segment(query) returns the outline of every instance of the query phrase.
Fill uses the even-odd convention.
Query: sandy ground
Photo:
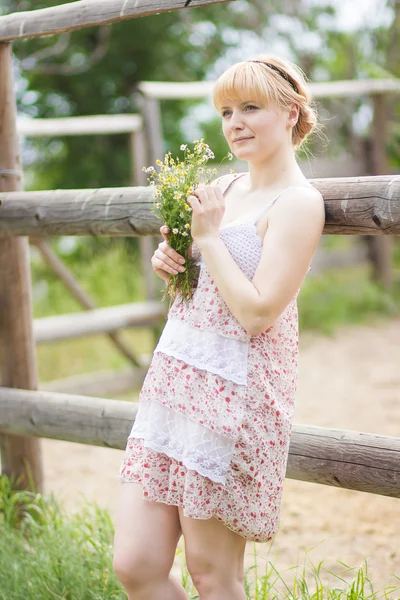
[[[346,581],[351,581],[356,575],[357,568],[367,559],[369,576],[376,592],[389,584],[400,586],[400,499],[286,479],[281,510],[281,527],[273,541],[266,544],[247,544],[246,567],[254,564],[254,548],[257,553],[259,570],[263,573],[269,560],[289,585],[297,571],[287,569],[299,565],[297,572],[301,576],[304,567],[310,588],[314,589],[312,574],[312,563],[317,566],[323,560],[320,576],[324,583],[344,587],[333,573],[342,575]],[[340,330],[331,338],[305,334],[301,335],[301,362],[295,424],[307,424],[377,433],[383,435],[400,437],[400,319],[379,325],[347,328]],[[43,440],[46,491],[53,491],[69,510],[77,510],[84,498],[95,501],[114,515],[119,485],[117,473],[124,452],[50,440]],[[386,596],[392,599],[400,598],[400,588]],[[338,560],[356,569],[344,576],[345,567]],[[173,572],[180,576],[180,563],[177,557]],[[184,547],[182,537],[179,546]],[[382,591],[377,597],[384,597]]]

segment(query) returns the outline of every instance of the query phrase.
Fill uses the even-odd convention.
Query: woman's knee
[[[117,547],[114,551],[113,564],[114,571],[120,581],[128,588],[138,588],[146,586],[150,581],[167,579],[171,568],[170,561],[159,557],[152,556],[144,551],[124,550]]]
[[[234,559],[237,557],[231,557],[231,560],[227,560],[221,555],[214,555],[209,552],[188,552],[186,549],[186,563],[188,571],[196,588],[204,593],[209,589],[217,587],[230,587],[233,581],[243,583],[241,562]]]
[[[186,554],[186,562],[187,568],[196,589],[204,595],[210,587],[211,588],[218,576],[216,567],[207,557],[200,555]]]
[[[206,598],[210,597],[214,598],[217,590],[226,590],[221,597],[225,598],[227,590],[241,588],[244,584],[244,560],[245,540],[231,535],[215,523],[213,535],[203,537],[202,532],[197,523],[192,523],[196,531],[191,530],[189,535],[185,537],[185,543],[186,565],[194,585],[202,597]],[[213,524],[209,521],[203,524],[210,529]],[[188,527],[185,534],[189,534]],[[221,535],[217,535],[217,530]],[[231,596],[236,598],[236,594]]]

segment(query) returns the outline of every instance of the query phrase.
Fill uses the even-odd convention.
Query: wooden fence
[[[78,30],[86,27],[110,24],[133,18],[155,15],[160,13],[227,2],[231,0],[95,0],[81,0],[70,3],[48,8],[30,11],[20,12],[0,17],[0,42],[5,42],[40,37]]]
[[[82,0],[57,7],[0,17],[0,110],[2,117],[0,132],[0,384],[0,434],[3,473],[22,475],[21,486],[27,486],[25,461],[29,460],[37,490],[42,489],[42,470],[39,437],[47,437],[122,449],[137,407],[129,403],[38,390],[35,348],[36,340],[65,336],[67,332],[108,331],[137,324],[139,318],[149,323],[161,315],[159,302],[101,311],[88,310],[83,320],[78,314],[33,322],[28,246],[28,236],[39,238],[56,235],[76,235],[149,236],[158,234],[160,224],[150,209],[152,190],[145,186],[91,190],[63,190],[40,192],[23,192],[12,69],[11,40],[52,34],[167,11],[228,1],[221,0],[101,0],[95,3]],[[287,477],[400,497],[399,439],[371,434],[305,426],[293,427],[287,471]],[[356,234],[380,236],[400,234],[400,176],[378,176],[313,180],[313,184],[324,195],[326,210],[325,234]]]
[[[151,186],[135,187],[69,190],[35,191],[28,192],[22,191],[0,193],[0,239],[12,236],[55,236],[60,235],[137,236],[156,235],[162,223],[151,210],[151,205],[154,200]],[[385,175],[387,176],[313,179],[308,180],[321,192],[325,200],[326,216],[324,234],[400,235],[400,175]]]
[[[286,476],[295,479],[400,498],[400,469],[398,457],[400,452],[400,439],[348,430],[341,430],[305,425],[293,426]],[[124,449],[132,423],[137,413],[137,404],[129,402],[47,392],[0,388],[0,431],[14,435],[27,435],[62,440],[111,448]]]

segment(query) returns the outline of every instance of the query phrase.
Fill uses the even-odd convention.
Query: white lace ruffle
[[[170,355],[200,369],[208,370],[240,385],[247,385],[248,357],[248,342],[226,337],[214,332],[196,328],[177,318],[168,318],[154,352],[162,352]]]
[[[155,401],[141,401],[139,405],[137,415],[128,438],[140,438],[144,440],[144,446],[165,454],[172,458],[181,461],[186,468],[197,471],[200,475],[205,476],[215,482],[225,484],[227,472],[234,446],[235,440],[223,436],[179,413],[173,411],[169,408]]]

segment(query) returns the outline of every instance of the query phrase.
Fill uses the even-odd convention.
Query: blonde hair
[[[218,110],[229,101],[245,101],[251,99],[268,106],[271,100],[279,107],[286,108],[294,101],[299,107],[299,113],[298,120],[292,131],[292,142],[295,149],[299,148],[310,134],[318,125],[318,118],[310,92],[307,87],[305,74],[298,66],[290,62],[271,55],[262,55],[252,60],[237,63],[228,68],[217,80],[213,90],[213,99],[214,107]]]

